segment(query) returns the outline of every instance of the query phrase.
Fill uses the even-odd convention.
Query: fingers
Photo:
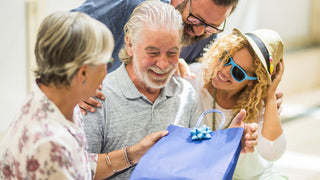
[[[283,102],[283,92],[278,90],[275,92],[276,100],[276,102],[279,115],[280,114],[282,110],[282,106],[281,106]]]
[[[94,112],[95,112],[96,108],[95,110],[96,107],[100,108],[101,107],[101,103],[95,99],[91,97],[87,100],[84,100],[78,104],[80,106],[81,112],[84,116],[85,115],[88,113],[85,111]],[[100,84],[98,88],[96,91],[96,97],[102,100],[105,100],[105,98],[104,94],[100,91],[102,88],[102,87]]]
[[[244,148],[242,149],[242,153],[248,153],[253,152],[255,148],[257,145],[257,141],[246,141],[245,144]]]
[[[248,126],[249,128],[252,133],[256,133],[256,131],[257,131],[259,126],[258,125],[257,123],[252,123],[248,124]]]
[[[283,59],[280,59],[280,62],[278,63],[279,65],[280,72],[282,72],[281,75],[283,74],[285,68],[284,64]]]
[[[104,94],[100,91],[102,89],[98,89],[97,91],[96,89],[96,96],[95,97],[99,98],[97,99],[105,100],[105,98]],[[100,86],[101,86],[101,85],[100,84]]]
[[[189,65],[186,63],[184,59],[180,58],[179,57],[179,62],[177,70],[175,74],[183,78],[190,78],[194,79],[195,78],[195,74],[191,72]]]
[[[155,143],[160,140],[160,139],[168,134],[168,131],[157,131],[159,132],[155,132],[151,134],[150,133],[151,141]]]
[[[102,85],[101,84],[98,86],[98,90],[102,90]]]
[[[276,101],[278,112],[280,110],[283,100],[282,98],[278,98]]]
[[[277,99],[279,99],[283,97],[283,92],[279,90],[278,91],[277,89],[275,94]]]
[[[160,131],[152,133],[145,137],[135,145],[132,146],[132,148],[135,152],[135,156],[138,162],[139,160],[142,156],[146,152],[158,141],[163,137],[167,135],[168,133],[168,131]]]
[[[82,101],[78,104],[80,108],[83,115],[86,115],[88,113],[85,111],[94,112],[95,111],[94,107],[93,110],[90,105],[89,106],[86,102]]]
[[[86,110],[81,107],[80,108],[81,114],[86,115],[87,114]]]
[[[181,78],[180,69],[180,65],[178,65],[178,67],[176,71],[175,70],[175,75],[180,76]]]
[[[95,110],[95,107],[101,107],[101,105],[98,101],[91,97],[88,100],[84,101],[82,101],[78,104],[82,110],[80,111],[82,112],[84,111],[95,112],[96,108]]]
[[[241,141],[242,147],[242,152],[246,153],[251,152],[253,152],[256,145],[257,145],[258,131],[257,133],[258,128],[258,124],[256,123],[253,123],[249,124],[245,124],[244,132],[244,136],[243,136]]]
[[[231,125],[230,123],[230,128],[239,127],[243,127],[242,121],[246,116],[246,111],[243,109],[240,110],[240,111],[232,121]]]
[[[187,73],[188,69],[187,71],[188,66],[184,59],[180,58],[179,59],[179,67],[180,75],[183,79],[184,78],[186,77],[188,72]]]
[[[246,134],[245,136],[245,140],[250,142],[251,141],[255,141],[258,137],[258,133],[254,132],[256,133],[250,134],[252,135]]]
[[[284,73],[284,64],[282,59],[280,59],[280,61],[277,65],[276,67],[276,71],[272,74],[272,81],[275,81],[280,82],[282,77]]]
[[[279,117],[282,111],[283,108],[280,104],[280,107],[277,107],[278,111],[278,112]]]
[[[268,89],[268,94],[272,96],[274,95],[274,94],[277,90],[279,84],[282,78],[282,76],[284,72],[282,67],[282,63],[281,62],[279,63],[278,64],[280,68],[279,69],[277,65],[277,70],[272,76],[272,81],[270,87]],[[281,91],[280,94],[277,95],[280,96],[278,95],[282,96],[283,95]]]
[[[194,79],[195,78],[195,74],[191,72],[189,65],[182,59],[183,60],[183,64],[182,71],[184,73],[184,77],[182,78],[190,78]]]
[[[150,146],[152,146],[163,137],[167,135],[168,133],[168,131],[164,130],[166,131],[160,131],[152,133],[143,138],[138,144],[139,145],[140,145],[142,149],[148,149],[152,147]]]
[[[186,78],[190,78],[195,79],[196,75],[195,77],[195,74],[190,71],[189,71],[186,76]]]

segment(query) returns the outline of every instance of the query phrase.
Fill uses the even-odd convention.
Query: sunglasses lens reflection
[[[240,81],[244,79],[245,77],[244,73],[237,67],[235,65],[233,69],[232,68],[232,73],[234,77],[237,81]]]

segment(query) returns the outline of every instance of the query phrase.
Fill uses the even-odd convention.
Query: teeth
[[[228,81],[222,77],[221,73],[219,73],[218,76],[221,80],[226,81]]]

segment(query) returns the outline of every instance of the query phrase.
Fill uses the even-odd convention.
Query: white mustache
[[[171,66],[167,68],[168,69],[163,70],[160,68],[156,66],[154,66],[148,67],[148,70],[151,70],[158,74],[164,74],[169,72],[173,69],[173,65],[169,65]]]

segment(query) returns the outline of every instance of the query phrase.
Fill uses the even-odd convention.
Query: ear
[[[83,65],[85,66],[81,66],[78,71],[77,74],[77,79],[78,83],[82,84],[86,84],[85,83],[87,79],[87,77],[88,65]]]
[[[132,42],[129,36],[127,35],[125,38],[126,43],[126,47],[127,53],[129,56],[133,56]]]

